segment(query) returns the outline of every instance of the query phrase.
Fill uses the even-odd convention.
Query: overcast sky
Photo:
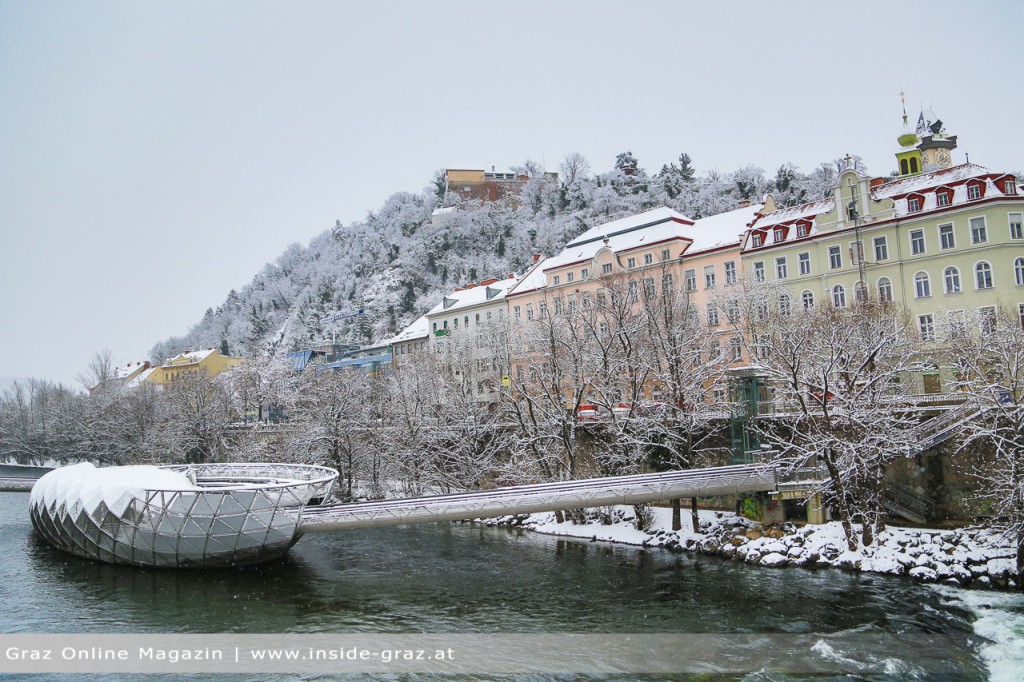
[[[699,172],[757,164],[770,172],[788,160],[807,172],[820,162],[849,153],[862,155],[870,172],[881,175],[893,170],[903,88],[912,119],[922,104],[931,104],[960,142],[956,157],[1005,171],[1024,167],[1019,130],[1024,94],[1019,82],[1022,3],[1002,2],[586,2],[108,2],[0,0],[0,378],[34,376],[72,384],[96,350],[109,347],[118,363],[145,358],[154,342],[185,331],[292,242],[304,243],[335,223],[359,220],[395,191],[420,191],[441,167],[507,167],[533,158],[555,171],[566,152],[581,151],[596,170],[608,170],[619,152],[631,150],[652,173],[687,151]]]

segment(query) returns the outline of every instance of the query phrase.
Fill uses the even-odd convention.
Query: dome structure
[[[286,464],[214,464],[171,466],[133,466],[98,468],[85,463],[56,469],[40,478],[30,493],[30,515],[34,527],[49,544],[82,557],[113,563],[159,567],[235,566],[269,561],[284,554],[302,535],[296,531],[304,508],[310,501],[328,497],[339,472],[326,467]]]

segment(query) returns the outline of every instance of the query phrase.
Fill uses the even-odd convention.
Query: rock
[[[929,566],[933,563],[933,559],[928,553],[923,553],[916,557],[915,564],[917,566]]]
[[[733,559],[731,558],[736,558],[738,552],[737,547],[731,544],[724,544],[719,548],[718,554],[723,557]]]
[[[986,565],[988,575],[996,581],[1009,579],[1013,572],[1014,566],[1014,562],[1010,559],[997,558],[989,560]]]
[[[834,561],[843,551],[831,544],[826,544],[821,549],[820,555],[829,562]]]
[[[791,547],[798,546],[803,546],[805,542],[805,538],[801,535],[789,535],[784,538],[783,541],[786,545]]]
[[[713,539],[706,539],[701,545],[701,551],[707,554],[716,554],[719,549],[719,544]]]
[[[936,579],[935,571],[925,566],[917,566],[909,571],[909,575],[924,582],[934,582]]]
[[[944,580],[952,577],[953,574],[949,566],[941,562],[937,561],[931,566],[936,575],[936,580]]]
[[[917,565],[915,560],[911,555],[902,552],[895,555],[895,558],[898,563],[905,568]]]
[[[761,554],[756,551],[750,551],[745,555],[744,560],[748,563],[758,564],[761,558]]]
[[[858,571],[861,566],[861,560],[853,557],[845,556],[838,561],[838,567],[844,570],[853,571]]]
[[[764,536],[774,539],[779,539],[784,538],[785,534],[779,527],[775,526],[769,526],[764,532]]]
[[[746,544],[751,541],[744,535],[738,535],[732,538],[731,543],[733,546],[738,547]]]
[[[757,528],[748,528],[745,532],[746,537],[751,540],[756,540],[762,537],[763,535],[762,531]]]
[[[772,553],[785,553],[788,549],[787,545],[778,540],[772,540],[764,543],[760,548],[761,553],[765,555]]]
[[[986,575],[981,576],[976,578],[975,581],[978,584],[982,586],[991,586],[991,579]]]
[[[965,585],[971,582],[973,578],[972,572],[962,565],[956,564],[949,566],[953,576],[961,585]]]
[[[786,554],[789,559],[795,559],[803,555],[803,547],[797,546],[792,546]]]
[[[785,555],[777,552],[772,552],[762,557],[759,563],[760,566],[777,567],[784,567],[788,565],[789,561]]]

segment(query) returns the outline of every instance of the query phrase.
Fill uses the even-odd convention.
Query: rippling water
[[[947,635],[941,670],[959,679],[987,679],[984,644],[972,628],[972,606],[939,590],[898,578],[853,574],[832,570],[769,570],[712,558],[566,539],[463,524],[440,524],[306,536],[279,562],[242,569],[197,571],[145,570],[88,562],[49,548],[32,533],[25,494],[0,494],[0,632],[354,633],[359,632],[416,633],[874,633]],[[920,662],[899,663],[900,652],[822,651],[826,654],[869,662],[862,670],[889,679],[931,679]],[[232,679],[268,679],[239,675]]]

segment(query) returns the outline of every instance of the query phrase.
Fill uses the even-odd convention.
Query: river
[[[306,536],[279,562],[243,569],[196,571],[146,570],[89,562],[52,549],[34,535],[27,514],[28,494],[0,494],[0,633],[563,633],[913,633],[945,635],[939,667],[921,660],[893,666],[900,653],[862,654],[870,671],[891,673],[898,679],[929,679],[937,672],[965,680],[1013,679],[1013,628],[1024,622],[1024,601],[1020,596],[976,591],[964,599],[958,591],[927,586],[901,578],[826,570],[772,570],[714,558],[562,538],[468,524],[434,524]],[[271,676],[233,675],[217,679],[256,680]],[[307,675],[272,679],[332,679]],[[620,675],[601,679],[641,679]]]

